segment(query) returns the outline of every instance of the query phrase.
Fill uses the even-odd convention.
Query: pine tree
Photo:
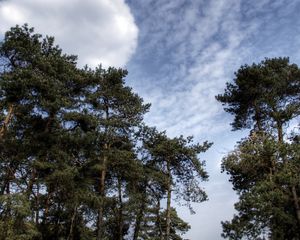
[[[126,181],[133,177],[128,175],[133,173],[137,164],[133,148],[133,134],[141,122],[143,115],[148,109],[150,105],[144,105],[141,98],[132,92],[131,88],[125,86],[124,78],[127,74],[126,70],[110,68],[106,71],[100,67],[93,74],[94,86],[88,96],[88,104],[90,104],[97,120],[97,126],[96,131],[98,135],[97,145],[98,158],[95,162],[95,168],[98,173],[94,173],[98,175],[97,188],[101,202],[98,209],[97,232],[97,239],[102,239],[104,232],[104,209],[109,197],[105,194],[110,190],[105,188],[107,182],[116,187],[113,192],[117,195],[119,211],[118,231],[119,235],[119,239],[123,239],[123,226],[124,226],[122,197]]]
[[[211,145],[207,143],[201,145],[192,143],[192,138],[168,138],[165,133],[158,133],[155,129],[143,126],[143,116],[150,108],[131,88],[125,85],[126,70],[113,68],[104,69],[100,67],[93,70],[86,67],[80,70],[76,65],[76,56],[65,55],[60,48],[55,45],[53,37],[43,37],[25,24],[21,27],[17,26],[8,31],[0,47],[0,60],[1,64],[0,83],[0,239],[65,239],[69,240],[86,239],[155,239],[181,239],[180,233],[185,233],[189,228],[188,224],[182,221],[171,206],[171,197],[172,191],[190,207],[190,202],[200,202],[206,200],[206,195],[197,182],[208,179],[203,164],[198,158],[197,154],[206,150]],[[161,201],[167,196],[168,204],[165,210],[161,207]]]
[[[76,86],[81,82],[81,73],[76,67],[76,57],[63,55],[61,49],[54,45],[54,39],[50,37],[43,38],[38,34],[34,34],[34,30],[26,25],[22,27],[17,26],[6,33],[4,41],[1,47],[1,58],[5,65],[1,77],[1,88],[2,96],[1,100],[2,114],[5,115],[1,131],[1,153],[4,160],[1,164],[5,164],[1,189],[3,194],[10,199],[17,198],[24,203],[19,205],[29,207],[19,220],[20,224],[33,226],[28,234],[32,234],[33,228],[40,233],[35,236],[41,236],[45,239],[53,237],[57,238],[61,235],[66,236],[67,223],[62,230],[58,222],[71,219],[68,215],[62,216],[56,213],[64,208],[73,209],[73,203],[68,202],[68,197],[73,196],[73,189],[76,172],[72,162],[73,158],[67,150],[63,147],[68,137],[65,133],[63,122],[64,114],[72,107],[74,94],[76,93]],[[13,225],[12,232],[17,232],[21,229],[26,230]],[[49,235],[49,231],[56,233]],[[10,203],[1,203],[5,206]],[[8,220],[4,215],[4,220]]]
[[[294,119],[298,117],[300,112],[300,71],[297,65],[289,63],[289,58],[276,58],[265,60],[258,64],[242,66],[237,72],[233,83],[228,83],[224,95],[217,95],[217,99],[224,104],[226,111],[234,115],[233,129],[252,128],[249,137],[239,143],[235,150],[223,159],[223,170],[228,173],[235,189],[240,196],[240,200],[235,206],[238,212],[231,222],[223,222],[223,237],[228,237],[234,239],[241,239],[244,235],[251,239],[257,239],[264,235],[269,236],[273,239],[291,239],[299,237],[298,229],[300,225],[299,198],[300,189],[299,182],[295,181],[297,174],[291,168],[297,169],[297,165],[294,159],[298,159],[297,155],[291,155],[290,147],[298,145],[287,140],[288,132],[284,131],[285,127]]]
[[[167,196],[166,217],[166,226],[164,234],[164,239],[170,239],[171,223],[171,206],[172,192],[176,195],[178,200],[183,199],[190,208],[192,210],[190,203],[193,202],[201,202],[207,199],[206,193],[199,187],[199,180],[205,180],[209,177],[203,167],[204,163],[199,161],[198,154],[207,150],[211,145],[211,143],[206,142],[202,145],[198,144],[192,144],[193,140],[192,137],[185,138],[181,136],[178,138],[168,138],[164,132],[160,133],[154,131],[148,140],[144,143],[146,148],[152,156],[154,163],[165,175],[165,188]]]

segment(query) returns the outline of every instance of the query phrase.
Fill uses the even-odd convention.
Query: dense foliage
[[[234,115],[234,120],[232,124],[234,130],[245,128],[252,128],[249,137],[240,141],[234,150],[223,159],[222,170],[229,174],[234,190],[239,194],[239,201],[235,205],[237,213],[232,220],[223,222],[223,237],[231,239],[272,239],[276,240],[293,239],[300,239],[300,209],[299,205],[300,183],[300,163],[299,126],[300,104],[300,70],[297,65],[289,63],[289,58],[266,59],[259,64],[247,65],[243,66],[235,73],[236,77],[232,83],[228,83],[224,95],[217,95],[217,100],[223,103],[226,111]]]
[[[191,202],[200,202],[206,200],[206,195],[199,185],[199,181],[206,180],[208,176],[203,167],[203,162],[199,161],[198,154],[207,150],[211,144],[193,144],[193,138],[171,138],[153,128],[146,127],[143,122],[143,115],[149,110],[149,106],[127,86],[124,81],[127,71],[113,68],[92,70],[87,67],[83,69],[76,68],[76,57],[63,54],[61,49],[55,45],[52,37],[43,38],[25,24],[23,27],[16,26],[6,33],[4,40],[0,46],[0,211],[0,239],[12,240],[31,239],[98,239],[167,239],[180,240],[190,226],[178,217],[175,208],[171,207],[171,198],[186,202],[189,207]],[[167,198],[167,207],[161,207],[165,203]]]

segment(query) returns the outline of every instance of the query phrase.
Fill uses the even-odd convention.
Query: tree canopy
[[[239,142],[235,149],[224,158],[222,164],[222,170],[230,175],[230,180],[240,199],[235,205],[237,213],[232,220],[223,222],[223,237],[231,239],[263,239],[267,238],[274,239],[299,239],[300,219],[299,196],[300,192],[299,171],[299,147],[297,124],[299,128],[300,102],[300,70],[296,64],[290,64],[288,58],[275,58],[273,59],[266,59],[259,64],[247,65],[242,66],[237,72],[233,83],[228,83],[224,94],[216,97],[224,106],[226,111],[234,115],[234,120],[232,124],[234,130],[245,128],[251,128],[250,135]],[[295,124],[295,128],[288,130],[289,124]]]
[[[171,197],[186,202],[201,202],[207,199],[199,181],[207,180],[208,176],[198,154],[207,150],[211,144],[192,143],[192,137],[169,138],[166,134],[144,124],[143,117],[150,107],[125,82],[126,70],[112,67],[91,69],[87,67],[81,69],[76,66],[76,56],[67,55],[56,45],[53,37],[44,37],[35,33],[33,28],[26,25],[10,28],[0,46],[0,235],[0,239],[12,240],[31,239],[65,239],[69,240],[82,239],[136,239],[182,239],[182,235],[191,227],[177,215],[175,208],[171,207]],[[168,199],[167,207],[163,207],[164,199]]]

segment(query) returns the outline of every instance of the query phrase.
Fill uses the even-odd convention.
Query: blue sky
[[[267,57],[289,56],[291,61],[300,64],[300,21],[299,17],[300,1],[261,0],[241,1],[236,0],[200,1],[184,1],[180,0],[164,1],[137,1],[131,0],[127,2],[135,19],[139,32],[137,49],[127,65],[129,72],[129,82],[145,100],[152,103],[151,111],[146,118],[149,123],[167,131],[171,135],[194,135],[198,141],[208,140],[214,142],[213,146],[203,157],[207,162],[207,168],[210,174],[210,181],[204,184],[209,196],[208,202],[195,205],[196,215],[190,215],[187,209],[182,208],[178,209],[182,217],[190,223],[193,229],[186,236],[192,240],[203,239],[221,239],[221,221],[231,219],[233,212],[233,205],[237,198],[233,191],[226,175],[220,173],[220,162],[223,156],[232,149],[237,141],[246,136],[247,132],[232,132],[230,126],[231,117],[222,110],[222,106],[213,97],[224,90],[225,82],[233,80],[234,72],[242,65],[260,61]]]
[[[79,54],[79,67],[86,63],[93,67],[99,64],[125,67],[130,71],[127,81],[146,102],[152,103],[152,107],[145,120],[149,125],[156,126],[161,130],[166,130],[170,136],[185,135],[193,135],[197,141],[209,140],[214,142],[213,146],[203,157],[207,162],[207,169],[210,175],[210,181],[203,184],[209,195],[209,201],[195,205],[196,215],[190,215],[187,208],[178,208],[180,215],[191,224],[192,228],[186,237],[192,240],[205,239],[211,240],[220,239],[221,228],[220,221],[230,219],[234,211],[233,204],[237,198],[233,191],[226,175],[220,173],[220,161],[247,132],[231,132],[230,123],[231,117],[222,110],[222,106],[213,97],[224,90],[225,82],[232,80],[235,71],[242,65],[260,61],[267,57],[289,56],[291,62],[300,65],[300,0],[174,0],[170,1],[162,0],[88,0],[84,1],[74,0],[6,0],[0,2],[0,36],[12,25],[27,22],[39,32],[55,36],[58,44],[68,53]]]

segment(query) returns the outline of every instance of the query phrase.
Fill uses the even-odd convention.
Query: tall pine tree
[[[223,159],[223,168],[230,176],[230,180],[240,196],[240,200],[235,206],[238,212],[231,222],[223,222],[223,236],[235,239],[241,239],[244,235],[253,240],[266,235],[274,239],[295,239],[299,238],[300,215],[299,202],[300,186],[296,179],[298,174],[291,169],[297,169],[297,154],[291,154],[290,149],[299,145],[288,140],[289,134],[286,130],[288,125],[300,115],[300,70],[296,64],[290,64],[288,58],[266,59],[259,64],[247,65],[243,66],[235,73],[236,77],[233,83],[228,83],[224,95],[218,95],[217,99],[225,106],[225,111],[234,114],[233,129],[252,128],[249,137],[239,143],[235,150]]]

